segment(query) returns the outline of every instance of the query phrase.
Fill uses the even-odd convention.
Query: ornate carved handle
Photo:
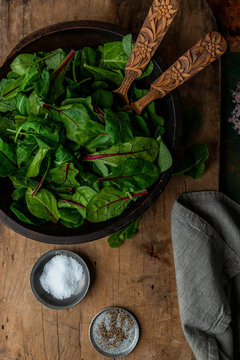
[[[209,65],[224,54],[227,48],[227,42],[219,33],[215,32],[209,33],[174,63],[171,67],[152,83],[151,87],[147,94],[137,101],[129,105],[125,106],[124,110],[133,110],[140,115],[142,111],[149,103],[158,98],[162,98],[169,93],[184,83],[189,79]]]
[[[119,89],[115,90],[114,92],[119,94],[123,100],[125,104],[129,104],[127,93],[131,84],[136,78],[140,77],[142,73],[154,54],[168,30],[178,10],[177,0],[154,0],[151,6],[141,29],[134,48],[128,61],[125,68],[125,77]]]

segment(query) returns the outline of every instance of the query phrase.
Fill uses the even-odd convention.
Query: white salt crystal
[[[64,299],[68,298],[75,293],[78,287],[79,283],[83,276],[83,269],[81,265],[74,259],[68,256],[62,255],[55,255],[49,262],[45,264],[42,274],[40,278],[40,282],[44,290],[50,294],[57,299]]]

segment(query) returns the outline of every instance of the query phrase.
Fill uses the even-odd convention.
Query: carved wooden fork
[[[134,80],[142,75],[142,73],[148,64],[167,32],[178,10],[178,5],[177,0],[154,0],[150,8],[147,16],[144,22],[130,57],[125,68],[125,77],[119,89],[113,91],[119,95],[125,104],[129,104],[128,95],[128,91],[130,86]]]
[[[155,99],[162,98],[169,93],[184,83],[196,74],[205,68],[224,54],[227,48],[227,42],[218,32],[210,32],[181,57],[167,70],[158,78],[152,83],[150,89],[147,94],[137,101],[128,105],[123,108],[124,111],[133,110],[139,115],[147,105]]]

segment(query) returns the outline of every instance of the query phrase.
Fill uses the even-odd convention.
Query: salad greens
[[[91,222],[101,222],[120,215],[133,202],[147,193],[147,188],[156,182],[162,172],[172,166],[172,157],[167,147],[162,140],[164,119],[156,113],[154,102],[140,116],[132,112],[123,112],[118,102],[114,100],[112,92],[123,81],[125,65],[133,47],[131,35],[127,35],[121,42],[106,43],[96,49],[85,47],[77,51],[60,49],[49,52],[42,51],[32,54],[19,54],[10,65],[11,71],[7,74],[7,78],[0,81],[0,176],[9,178],[13,185],[11,209],[20,220],[29,224],[40,225],[46,222],[60,223],[69,228],[79,227],[87,220]],[[114,247],[130,237],[137,229],[139,219],[127,228],[110,237],[110,245]],[[146,92],[137,80],[131,91],[131,101],[136,100]],[[140,78],[150,75],[154,68],[151,61]]]

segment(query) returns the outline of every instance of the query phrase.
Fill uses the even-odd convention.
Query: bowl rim
[[[145,212],[160,195],[163,191],[168,183],[173,172],[174,167],[173,165],[170,169],[164,172],[159,183],[155,188],[153,192],[144,196],[145,198],[140,207],[132,210],[127,217],[120,218],[116,217],[116,221],[112,224],[100,229],[87,234],[66,235],[60,236],[61,235],[44,234],[26,227],[6,214],[1,208],[0,211],[0,220],[11,229],[23,236],[44,243],[66,245],[85,243],[100,239],[120,230],[130,224]],[[21,50],[26,46],[36,41],[44,36],[59,32],[77,29],[87,29],[85,28],[115,33],[116,35],[123,36],[127,35],[129,31],[114,24],[106,22],[91,20],[71,20],[50,25],[39,29],[29,34],[23,38],[19,42],[9,53],[0,65],[0,72],[2,67],[11,57],[15,56],[17,52]],[[180,148],[181,128],[181,108],[179,95],[177,89],[168,95],[170,100],[174,119],[177,125],[176,134],[173,140],[172,148],[175,153]],[[159,66],[164,71],[167,67],[157,50],[154,56],[154,60]],[[135,40],[137,36],[133,35],[133,39]]]
[[[62,310],[70,308],[76,305],[83,300],[83,299],[86,295],[89,289],[91,280],[90,276],[90,272],[88,267],[86,263],[81,256],[74,252],[69,250],[61,249],[55,249],[44,253],[37,259],[32,268],[30,275],[30,285],[32,292],[38,301],[42,304],[50,308],[57,310]],[[34,281],[34,275],[38,267],[49,255],[53,255],[52,256],[50,260],[55,256],[60,255],[65,255],[73,258],[74,259],[78,258],[83,265],[85,267],[87,280],[87,285],[86,289],[81,297],[69,305],[51,305],[40,296],[39,295],[36,289]]]

